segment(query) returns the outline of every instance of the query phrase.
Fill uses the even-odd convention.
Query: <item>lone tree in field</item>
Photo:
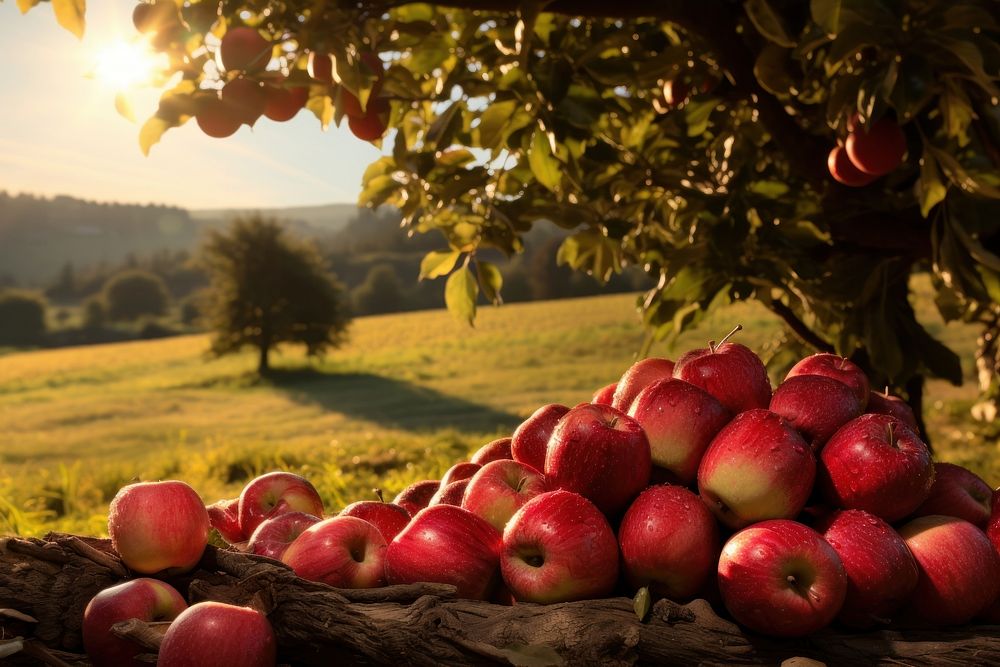
[[[259,350],[258,373],[269,373],[269,352],[280,343],[304,344],[310,356],[317,356],[344,343],[350,320],[342,287],[328,269],[314,246],[290,237],[279,222],[259,217],[236,219],[227,230],[213,232],[202,248],[200,260],[209,274],[210,284],[201,310],[206,323],[213,332],[212,351],[219,355],[235,352],[248,345]]]
[[[11,290],[6,291],[0,290],[0,346],[25,346],[38,345],[43,342],[46,329],[46,313],[47,305],[45,299],[41,296],[30,292]]]
[[[984,396],[1000,395],[1000,176],[1000,45],[995,0],[619,0],[448,0],[434,4],[374,0],[316,3],[309,0],[177,3],[160,0],[139,24],[183,79],[161,97],[159,108],[139,133],[145,152],[169,129],[193,120],[215,136],[234,132],[248,111],[223,101],[257,81],[267,97],[294,106],[297,94],[324,127],[345,120],[356,135],[385,142],[385,154],[365,171],[361,204],[398,206],[407,230],[442,234],[442,248],[426,257],[422,278],[448,277],[444,296],[451,311],[471,321],[479,298],[498,302],[502,276],[477,253],[485,247],[516,254],[532,224],[546,219],[572,232],[562,243],[557,260],[604,282],[631,263],[646,270],[657,283],[638,302],[653,338],[669,340],[719,306],[741,300],[758,300],[787,323],[788,341],[848,356],[868,370],[877,386],[888,382],[919,406],[925,376],[962,382],[960,360],[917,319],[908,299],[914,274],[930,274],[940,315],[981,325],[978,362]],[[219,97],[218,90],[231,83],[233,95]]]
[[[169,295],[163,280],[155,274],[145,271],[132,269],[123,271],[110,278],[102,290],[103,299],[107,306],[107,317],[113,321],[133,321],[145,316],[158,316],[166,314],[169,304]]]

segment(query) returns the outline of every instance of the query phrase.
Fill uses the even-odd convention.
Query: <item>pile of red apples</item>
[[[832,623],[846,629],[874,629],[895,621],[937,627],[1000,619],[1000,505],[992,488],[969,470],[947,463],[934,463],[910,409],[900,398],[871,392],[866,374],[846,358],[820,353],[799,361],[774,391],[761,359],[743,344],[725,342],[685,353],[676,362],[652,357],[638,362],[586,404],[542,406],[508,437],[492,441],[438,479],[413,483],[391,501],[361,500],[328,517],[317,490],[303,476],[275,471],[248,482],[239,497],[206,507],[193,488],[180,481],[133,484],[122,489],[109,507],[109,532],[118,554],[139,577],[97,594],[86,610],[83,628],[86,649],[96,665],[127,665],[139,649],[111,633],[112,624],[132,617],[170,621],[158,658],[161,667],[184,664],[274,665],[277,642],[265,616],[256,610],[206,601],[187,607],[182,596],[161,579],[196,567],[213,528],[234,548],[280,560],[303,578],[346,589],[432,581],[454,585],[458,596],[504,604],[555,603],[639,592],[682,602],[702,596],[752,632],[781,637],[805,636]]]

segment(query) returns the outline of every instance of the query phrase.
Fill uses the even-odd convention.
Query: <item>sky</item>
[[[166,133],[146,158],[139,149],[138,134],[141,123],[155,111],[159,92],[150,88],[134,89],[130,94],[138,123],[133,124],[115,112],[115,87],[86,76],[94,67],[103,48],[137,35],[130,18],[134,4],[126,0],[88,0],[87,30],[82,42],[56,23],[49,3],[43,3],[22,16],[13,0],[0,1],[0,44],[4,45],[5,61],[0,71],[0,190],[13,194],[68,195],[89,200],[169,204],[191,209],[218,208],[261,208],[355,202],[364,168],[381,154],[377,148],[352,136],[345,125],[322,132],[315,116],[304,110],[288,123],[275,123],[263,117],[252,130],[245,126],[229,139],[214,139],[202,134],[193,120]]]

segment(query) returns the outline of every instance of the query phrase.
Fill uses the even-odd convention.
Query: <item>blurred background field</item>
[[[588,400],[596,389],[615,380],[634,360],[644,341],[634,293],[509,305],[482,310],[473,329],[460,325],[443,310],[355,318],[347,345],[318,362],[284,349],[272,359],[276,372],[265,380],[256,376],[254,352],[218,359],[207,356],[208,336],[202,335],[0,355],[0,531],[36,535],[53,529],[103,535],[107,504],[120,486],[131,481],[180,478],[193,485],[207,503],[237,494],[245,481],[262,472],[280,468],[305,474],[318,487],[331,513],[353,500],[371,497],[373,487],[381,487],[389,498],[411,481],[435,477],[491,439],[505,435],[536,408],[551,401],[571,405]],[[933,320],[927,289],[917,289],[916,307],[932,332],[961,353],[967,382],[958,388],[939,381],[929,383],[924,413],[938,458],[967,465],[994,486],[1000,485],[1000,459],[996,439],[968,415],[976,396],[972,360],[974,330]],[[720,338],[738,322],[745,327],[738,340],[767,357],[782,328],[768,312],[752,303],[726,307],[681,337],[673,347],[654,346],[650,354],[675,358],[683,351]],[[782,377],[787,361],[775,359],[768,365],[774,382]]]

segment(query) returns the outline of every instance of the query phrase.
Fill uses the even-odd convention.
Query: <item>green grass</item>
[[[102,534],[107,503],[123,483],[176,477],[190,482],[208,502],[236,495],[246,479],[277,467],[303,473],[317,485],[331,512],[381,486],[390,497],[412,480],[436,476],[489,440],[508,433],[538,406],[554,401],[572,405],[588,399],[596,388],[615,380],[634,359],[644,340],[633,295],[616,296],[514,305],[481,311],[475,330],[459,325],[442,310],[362,318],[353,323],[350,344],[315,363],[293,350],[281,350],[272,361],[280,371],[266,381],[255,378],[253,353],[218,359],[208,357],[206,336],[10,354],[0,359],[0,531],[35,534],[54,529]],[[1000,481],[995,445],[982,440],[967,414],[976,390],[969,382],[959,390],[936,382],[930,387],[927,416],[941,458],[968,464],[995,485]],[[739,340],[757,350],[766,350],[781,328],[766,311],[752,304],[738,304],[716,314],[670,349],[654,346],[653,354],[671,356],[724,335],[737,321],[745,326]],[[965,329],[935,324],[944,338],[961,349],[971,378],[973,336]]]

